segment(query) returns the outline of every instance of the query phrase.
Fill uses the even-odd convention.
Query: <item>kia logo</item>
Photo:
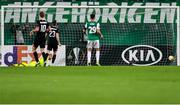
[[[159,62],[162,58],[162,53],[159,49],[149,45],[134,45],[136,46],[132,46],[127,48],[122,52],[121,56],[122,58],[126,63],[131,64],[137,66],[146,66],[153,65]]]

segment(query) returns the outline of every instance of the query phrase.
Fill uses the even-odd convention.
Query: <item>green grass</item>
[[[48,68],[41,67],[35,68],[31,67],[23,68],[14,67],[10,68],[0,68],[0,104],[15,103],[17,104],[22,103],[37,103],[47,104],[54,103],[66,103],[73,104],[77,103],[80,104],[84,103],[88,104],[97,103],[95,104],[114,103],[122,104],[138,103],[149,104],[147,103],[165,104],[176,103],[180,104],[180,67],[166,67],[168,66],[160,67],[127,67],[103,67],[46,67]]]

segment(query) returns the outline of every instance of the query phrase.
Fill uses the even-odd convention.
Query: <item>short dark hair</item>
[[[40,14],[39,14],[41,18],[44,18],[45,17],[45,13],[42,11],[40,11]]]
[[[95,14],[91,14],[90,17],[92,19],[96,18],[95,17]]]
[[[55,19],[52,23],[53,26],[56,26],[57,25],[57,21]]]

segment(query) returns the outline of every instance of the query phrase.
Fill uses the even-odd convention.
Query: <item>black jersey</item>
[[[56,34],[58,33],[58,28],[54,26],[53,25],[48,33],[48,47],[47,48],[50,52],[53,48],[53,51],[57,51],[58,47],[58,42],[56,38]]]
[[[37,33],[37,37],[40,38],[45,38],[45,34],[49,26],[48,22],[45,20],[38,20],[37,23],[38,28],[39,26],[39,31]]]
[[[56,32],[57,34],[59,30],[58,29],[56,26],[52,26],[49,32],[48,33],[48,43],[55,44],[55,45],[59,43],[58,42],[56,38]]]
[[[47,21],[43,20],[38,20],[37,22],[37,26],[39,29],[35,37],[34,42],[33,41],[34,47],[38,48],[36,47],[40,46],[40,48],[45,48],[45,44],[46,40],[45,35],[49,26]]]

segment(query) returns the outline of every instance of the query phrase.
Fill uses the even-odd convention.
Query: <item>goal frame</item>
[[[4,45],[5,47],[4,42],[4,9],[7,8],[129,8],[133,9],[138,8],[164,8],[176,9],[177,11],[176,10],[177,14],[177,21],[176,19],[177,25],[177,39],[176,50],[177,62],[177,66],[180,66],[180,18],[179,20],[180,16],[180,7],[178,6],[1,6],[1,51]],[[3,56],[1,60],[3,61],[4,60]]]

